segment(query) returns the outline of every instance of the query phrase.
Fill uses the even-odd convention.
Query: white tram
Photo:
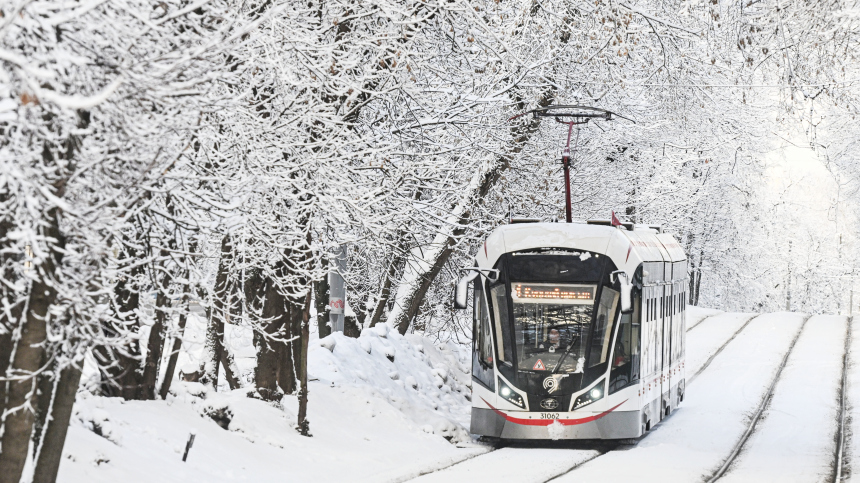
[[[585,223],[533,223],[504,225],[490,234],[455,292],[455,306],[465,309],[468,285],[473,287],[472,434],[505,439],[623,439],[640,437],[683,401],[685,388],[685,315],[687,282],[686,255],[672,235],[660,233],[659,227],[592,221]]]

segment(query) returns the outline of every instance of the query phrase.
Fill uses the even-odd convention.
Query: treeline
[[[655,2],[389,0],[325,2],[204,0],[151,2],[67,2],[34,0],[0,6],[0,376],[0,481],[19,482],[29,457],[36,482],[55,480],[84,358],[91,354],[100,372],[92,389],[102,395],[144,400],[165,398],[176,376],[184,329],[199,306],[207,325],[204,357],[193,377],[217,390],[219,381],[271,402],[291,393],[301,396],[297,430],[307,435],[307,349],[312,323],[326,336],[326,276],[340,247],[348,246],[349,334],[380,323],[467,341],[470,329],[447,308],[450,285],[484,233],[513,214],[548,217],[563,213],[561,187],[556,175],[559,138],[555,122],[531,117],[509,118],[528,109],[556,104],[600,105],[637,121],[582,128],[575,160],[575,211],[579,217],[606,216],[610,208],[637,220],[663,222],[680,232],[697,270],[718,265],[726,277],[741,269],[745,259],[725,264],[726,247],[746,228],[735,216],[749,208],[744,192],[762,171],[756,160],[764,109],[747,102],[748,91],[696,88],[708,84],[732,85],[779,79],[792,61],[790,85],[808,83],[793,45],[778,59],[770,55],[781,41],[767,30],[780,23],[798,28],[811,18],[826,33],[836,17],[762,1],[751,7]],[[223,335],[230,324],[251,329],[257,357],[253,374],[242,374]],[[804,38],[805,45],[830,46],[827,39]],[[311,321],[311,303],[320,317]]]

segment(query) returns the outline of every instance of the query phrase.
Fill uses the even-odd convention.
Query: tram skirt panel
[[[572,424],[568,425],[557,422],[553,422],[551,427],[545,420],[535,420],[536,424],[523,424],[507,420],[501,415],[491,409],[472,408],[471,433],[505,439],[616,439],[635,438],[641,435],[640,431],[641,423],[641,411],[616,411],[605,415],[596,420],[580,424]],[[576,413],[577,418],[592,416],[586,413]],[[512,413],[510,417],[515,418],[517,413]]]

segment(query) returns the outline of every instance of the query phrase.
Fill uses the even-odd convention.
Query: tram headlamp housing
[[[600,382],[581,395],[577,397],[573,406],[573,410],[579,409],[601,399],[604,395],[604,381],[600,381]]]
[[[525,404],[524,400],[522,396],[516,392],[507,384],[500,378],[498,380],[499,394],[502,398],[520,408],[525,409]]]

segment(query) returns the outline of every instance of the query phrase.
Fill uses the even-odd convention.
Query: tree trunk
[[[308,388],[308,375],[307,370],[309,331],[309,316],[310,294],[308,294],[302,311],[301,326],[301,353],[299,365],[299,375],[300,389],[298,397],[299,406],[298,415],[298,429],[301,435],[307,436],[311,436],[309,429],[309,422],[307,418]]]
[[[141,356],[138,339],[131,338],[123,341],[118,345],[97,346],[92,350],[100,371],[100,395],[108,397],[122,397],[126,400],[138,399],[141,391],[142,373],[140,366]],[[140,308],[140,297],[137,285],[139,277],[144,274],[144,265],[139,265],[132,269],[131,273],[119,279],[114,288],[114,299],[111,304],[114,317],[118,322],[108,322],[102,327],[105,337],[109,340],[118,338],[122,333],[139,333],[140,324],[137,313]],[[133,263],[139,255],[133,242],[124,237],[124,244],[121,259]]]
[[[510,163],[511,156],[518,154],[525,144],[540,127],[540,118],[534,117],[530,122],[511,128],[515,144],[510,153],[483,167],[474,174],[465,194],[453,208],[448,220],[447,226],[457,226],[446,233],[439,233],[428,247],[424,249],[421,260],[407,263],[404,275],[405,283],[401,283],[398,289],[393,309],[389,315],[388,320],[397,327],[400,334],[405,334],[418,312],[431,285],[449,258],[458,240],[466,231],[466,226],[470,218],[470,211],[490,190]],[[538,102],[538,107],[546,107],[552,104],[555,97],[555,89],[549,88]],[[524,103],[520,102],[520,109],[524,108]]]
[[[356,316],[345,316],[344,321],[344,335],[348,337],[354,338],[358,338],[360,335],[360,330]]]
[[[213,308],[207,328],[204,352],[204,373],[203,382],[210,385],[217,391],[220,363],[223,357],[224,347],[223,339],[224,335],[225,323],[229,318],[232,307],[233,286],[230,282],[230,272],[233,260],[233,248],[230,234],[223,236],[221,248],[221,256],[215,286],[213,301]]]
[[[156,296],[156,308],[155,321],[150,332],[148,342],[148,349],[142,378],[141,391],[139,398],[143,400],[154,400],[156,393],[157,378],[159,374],[160,363],[162,358],[164,342],[164,331],[169,313],[168,309],[170,305],[170,300],[167,294],[169,281],[165,280],[163,285],[159,290]],[[165,279],[169,278],[165,275]]]
[[[44,343],[46,339],[49,310],[56,296],[56,292],[51,281],[55,275],[62,260],[61,250],[64,246],[64,241],[59,228],[59,208],[53,208],[47,213],[49,223],[44,238],[56,240],[56,247],[50,247],[50,253],[37,268],[40,273],[32,285],[27,310],[10,369],[10,375],[20,379],[9,382],[6,403],[4,410],[4,428],[0,456],[0,478],[5,482],[19,482],[26,459],[34,421],[34,413],[30,408],[32,404],[38,379],[35,375],[44,359]]]
[[[6,408],[6,398],[8,382],[4,379],[8,377],[7,372],[9,367],[14,346],[12,340],[11,327],[5,327],[0,324],[0,330],[7,330],[8,332],[0,334],[0,379],[0,406],[0,416]],[[0,434],[2,434],[2,422],[4,418],[0,417]]]
[[[328,306],[329,290],[328,276],[326,275],[314,283],[313,287],[315,302],[315,306],[317,314],[317,321],[319,338],[323,338],[331,334],[331,326],[329,328],[330,314],[326,307]]]
[[[284,394],[292,394],[296,392],[297,386],[297,378],[298,362],[301,352],[301,341],[297,339],[287,342],[275,342],[279,356],[278,374],[277,375],[278,383]],[[297,305],[290,298],[284,297],[286,323],[279,337],[285,340],[291,339],[300,334],[302,319],[302,307]]]
[[[0,415],[4,412],[7,389],[7,371],[10,365],[14,347],[12,334],[17,324],[21,319],[23,304],[16,300],[16,294],[9,286],[0,286],[2,296],[7,300],[14,301],[9,318],[0,316]],[[17,278],[14,267],[17,263],[14,254],[14,242],[7,237],[9,230],[16,227],[8,218],[4,218],[0,223],[0,260],[0,275],[4,280],[12,282]],[[4,204],[8,199],[8,193],[0,193],[0,203]],[[0,435],[2,435],[3,419],[5,418],[0,417]]]
[[[34,427],[32,436],[34,457],[38,456],[39,444],[48,422],[56,387],[55,383],[58,376],[56,375],[57,367],[56,361],[52,361],[46,368],[47,361],[43,361],[42,365],[45,369],[38,377],[34,408]]]
[[[263,319],[268,321],[263,328],[263,334],[258,331],[254,331],[254,341],[257,351],[257,359],[254,373],[257,391],[263,400],[280,400],[283,395],[278,387],[279,355],[278,344],[283,345],[265,336],[279,334],[287,324],[286,304],[284,298],[271,278],[266,278],[264,293],[265,295],[261,315]]]
[[[402,258],[398,253],[391,262],[386,273],[382,288],[381,290],[368,327],[374,327],[381,319],[390,296],[391,287],[396,271],[397,266],[402,262]]]
[[[183,295],[182,302],[183,307],[179,317],[178,324],[179,334],[174,338],[164,378],[159,391],[159,395],[161,399],[165,399],[174,378],[179,352],[181,348],[182,339],[187,321],[188,299],[188,287],[186,286],[184,292],[187,295]]]
[[[237,365],[236,365],[234,356],[228,347],[224,346],[222,353],[221,361],[220,362],[224,369],[225,378],[231,391],[232,390],[238,389],[242,387],[241,381],[238,376],[239,372]]]
[[[42,437],[41,447],[36,462],[33,483],[54,483],[56,479],[76,395],[80,382],[81,372],[76,366],[69,366],[61,371],[59,381],[56,387],[50,414],[46,429]]]

